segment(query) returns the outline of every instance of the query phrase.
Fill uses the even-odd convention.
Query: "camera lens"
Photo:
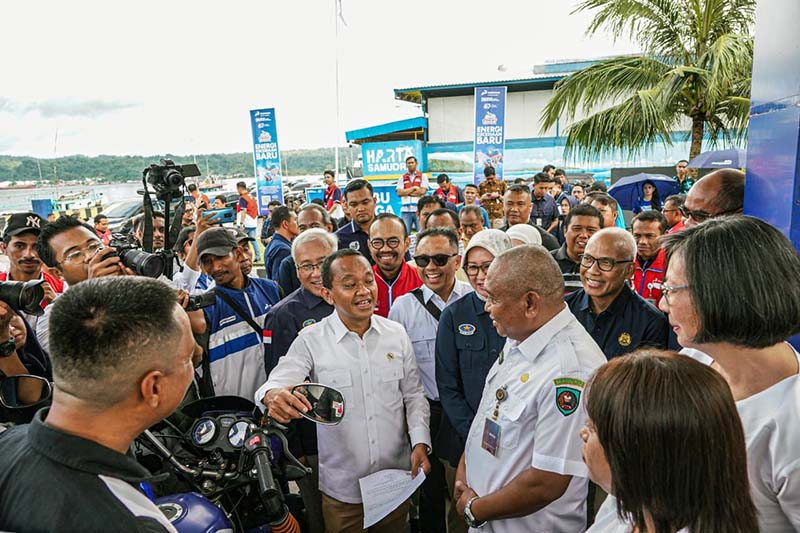
[[[122,261],[125,266],[133,270],[136,274],[152,278],[158,278],[164,271],[165,264],[163,256],[156,254],[152,254],[136,249],[124,251],[120,256]]]

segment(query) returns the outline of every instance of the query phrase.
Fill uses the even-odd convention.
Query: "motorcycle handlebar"
[[[276,486],[272,472],[268,450],[264,449],[260,449],[255,451],[253,456],[254,466],[259,487],[259,492],[261,499],[264,504],[267,515],[271,517],[281,517],[281,519],[285,516],[286,510],[281,497],[281,493],[278,487]]]

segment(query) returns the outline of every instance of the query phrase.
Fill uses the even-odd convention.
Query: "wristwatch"
[[[13,335],[10,339],[4,342],[0,343],[0,358],[11,356],[15,352],[16,348],[16,344]]]
[[[465,521],[468,527],[473,528],[479,528],[483,527],[486,523],[485,521],[481,522],[477,521],[472,512],[471,507],[474,501],[480,497],[478,496],[474,496],[468,500],[465,506],[464,511],[464,515]]]

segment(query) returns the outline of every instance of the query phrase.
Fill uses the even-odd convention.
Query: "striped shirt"
[[[236,395],[250,399],[260,385],[266,381],[264,343],[269,342],[270,337],[262,334],[266,315],[270,308],[280,300],[279,290],[277,284],[269,280],[247,277],[248,282],[244,289],[238,290],[216,285],[217,303],[203,310],[209,330],[209,355],[212,381],[216,395]],[[238,313],[219,297],[219,292],[223,292],[243,310],[249,313],[252,319],[263,329],[260,335]]]

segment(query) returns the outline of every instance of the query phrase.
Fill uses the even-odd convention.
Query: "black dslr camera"
[[[160,165],[152,164],[144,170],[147,181],[152,186],[155,191],[157,196],[162,197],[168,196],[172,198],[177,198],[183,195],[182,189],[185,185],[185,177],[196,177],[201,175],[199,167],[195,164],[176,165],[173,160],[167,159],[160,159]]]
[[[109,246],[115,249],[116,253],[109,254],[109,256],[117,255],[121,260],[122,264],[132,270],[138,275],[144,276],[152,278],[157,278],[163,274],[166,266],[166,257],[161,253],[149,253],[141,250],[139,246],[121,238],[116,234],[110,242]]]
[[[8,281],[0,282],[0,301],[4,302],[14,311],[18,313],[22,312],[33,315],[40,316],[44,313],[44,308],[43,304],[45,295],[44,290],[42,286],[43,280],[32,280],[27,282],[15,281]]]

